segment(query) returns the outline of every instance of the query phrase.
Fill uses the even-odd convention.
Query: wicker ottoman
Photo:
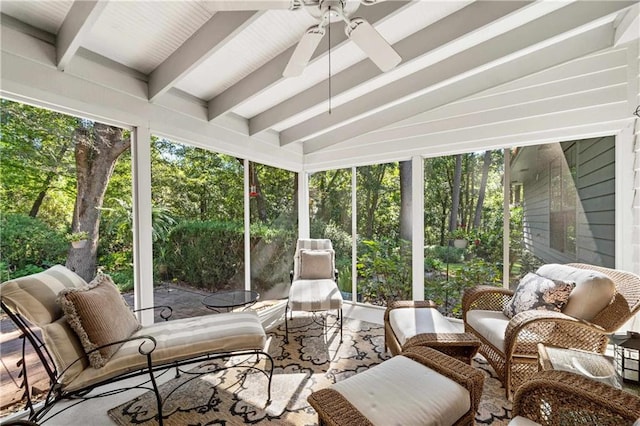
[[[343,426],[362,425],[401,425],[405,426],[430,424],[453,425],[472,425],[481,395],[484,377],[481,372],[462,362],[430,348],[422,346],[409,347],[400,355],[394,357],[374,367],[350,377],[327,388],[314,392],[308,397],[308,401],[318,414],[319,424],[324,425]]]
[[[384,314],[385,336],[385,345],[393,355],[397,355],[407,348],[414,346],[425,346],[430,347],[469,364],[481,345],[479,339],[472,334],[459,332],[450,322],[435,309],[437,305],[431,301],[396,301],[389,304]]]

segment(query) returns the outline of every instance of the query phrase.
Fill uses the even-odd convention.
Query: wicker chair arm
[[[384,316],[384,321],[388,322],[391,310],[395,309],[404,308],[437,308],[437,304],[434,302],[429,300],[427,301],[417,301],[399,300],[397,301],[393,301],[388,304]]]
[[[469,391],[471,404],[471,410],[472,416],[475,415],[478,408],[483,388],[484,376],[480,371],[463,362],[429,347],[421,346],[412,346],[403,351],[401,355],[407,357],[424,365],[458,383]]]
[[[505,332],[505,356],[510,357],[515,353],[522,354],[537,355],[537,343],[561,347],[568,347],[603,353],[608,340],[606,331],[601,327],[583,320],[578,319],[559,312],[544,310],[529,310],[515,315],[510,321]]]
[[[525,417],[543,425],[582,425],[603,424],[630,425],[640,417],[640,398],[632,394],[574,373],[556,370],[540,372],[520,386],[514,395],[513,416]]]
[[[154,305],[154,306],[136,309],[133,310],[134,313],[137,312],[149,310],[153,310],[160,309],[160,314],[159,312],[160,317],[166,321],[168,321],[172,315],[173,314],[173,310],[171,306],[165,305]]]
[[[485,285],[480,285],[466,289],[463,294],[462,305],[463,313],[466,318],[466,312],[476,309],[485,310],[502,311],[507,302],[510,300],[513,295],[513,290],[500,287]]]
[[[328,426],[342,426],[346,425],[365,426],[372,426],[372,423],[361,413],[345,398],[340,393],[330,388],[326,388],[312,393],[307,399],[310,404],[316,411],[322,420],[322,424]],[[325,410],[328,406],[331,410]]]

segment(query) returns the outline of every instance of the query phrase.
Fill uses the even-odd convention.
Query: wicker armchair
[[[573,373],[562,371],[542,371],[517,389],[514,398],[512,426],[519,424],[522,417],[543,425],[560,425],[564,426],[585,425],[632,425],[640,416],[640,398],[632,394]]]
[[[479,351],[491,364],[505,387],[507,398],[524,382],[537,372],[537,343],[560,347],[581,349],[593,352],[604,353],[608,342],[608,336],[615,331],[640,310],[640,277],[632,273],[584,264],[568,264],[574,268],[597,271],[606,275],[615,283],[616,291],[613,300],[590,321],[575,318],[559,312],[538,310],[533,310],[519,313],[510,320],[506,317],[500,318],[500,313],[513,294],[512,290],[488,286],[478,286],[465,292],[463,296],[463,317],[466,331],[475,334],[482,343]],[[474,310],[494,311],[495,325],[508,323],[505,330],[503,347],[485,336],[482,330],[475,329],[467,321],[469,313]]]

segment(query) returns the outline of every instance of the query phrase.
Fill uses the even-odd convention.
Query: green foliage
[[[411,299],[412,284],[411,256],[410,243],[406,241],[401,241],[399,246],[394,240],[384,238],[377,241],[365,240],[360,243],[358,249],[359,255],[357,265],[359,285],[359,291],[362,295],[364,301],[377,305],[385,305],[390,301],[394,300]]]
[[[243,225],[229,222],[197,221],[186,221],[177,225],[168,235],[169,252],[167,254],[167,262],[171,276],[197,287],[213,289],[219,289],[230,283],[236,273],[243,274],[244,242]]]
[[[126,268],[118,271],[113,271],[109,273],[111,277],[121,293],[133,291],[134,287],[134,279],[133,268]]]
[[[425,251],[425,257],[429,258],[433,258],[437,259],[443,263],[457,263],[462,262],[465,249],[458,248],[451,246],[429,246]]]
[[[480,258],[474,258],[469,261],[464,263],[460,269],[456,271],[456,275],[449,280],[449,300],[447,300],[448,309],[451,315],[455,317],[460,318],[462,314],[461,303],[463,292],[467,289],[479,285],[500,285],[502,281],[502,273],[501,264],[492,264]]]
[[[75,200],[75,174],[74,147],[72,139],[78,120],[74,117],[35,107],[2,99],[0,103],[0,155],[0,211],[28,214],[39,218],[53,227],[63,229],[70,220]]]
[[[53,230],[40,220],[21,214],[8,213],[0,216],[0,253],[3,261],[13,277],[24,273],[20,272],[25,269],[33,270],[33,266],[40,268],[58,263],[64,263],[66,253],[68,245],[63,233]]]
[[[85,240],[89,237],[89,233],[83,231],[81,232],[69,233],[65,235],[65,237],[66,241],[71,242],[76,242],[80,241]]]
[[[425,272],[429,272],[434,271],[441,270],[444,266],[443,262],[439,259],[434,257],[425,257],[424,262],[424,266]]]

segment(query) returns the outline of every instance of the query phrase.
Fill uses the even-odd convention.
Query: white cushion
[[[510,320],[500,311],[478,310],[472,310],[467,312],[466,318],[466,322],[475,330],[504,354],[504,345],[506,328]]]
[[[521,416],[517,416],[511,420],[508,425],[511,426],[539,426],[539,423],[537,423],[527,418]]]
[[[292,310],[297,311],[305,311],[309,312],[341,309],[343,302],[342,296],[335,282],[329,279],[321,279],[317,280],[297,280],[292,283],[289,293],[289,305]]]
[[[458,329],[454,326],[435,308],[398,308],[390,310],[389,319],[389,323],[395,334],[400,344],[403,345],[410,338],[418,334],[425,333],[457,333]]]
[[[372,368],[337,383],[331,387],[342,395],[375,425],[401,425],[405,426],[418,425],[451,425],[470,410],[471,403],[468,391],[458,383],[421,364],[406,357],[398,355]]]
[[[557,280],[572,281],[576,283],[576,286],[570,295],[567,303],[562,312],[573,317],[590,321],[603,309],[611,302],[616,292],[616,287],[612,280],[604,274],[593,270],[580,269],[565,265],[555,264],[547,264],[540,267],[536,272],[537,274],[547,278]]]

